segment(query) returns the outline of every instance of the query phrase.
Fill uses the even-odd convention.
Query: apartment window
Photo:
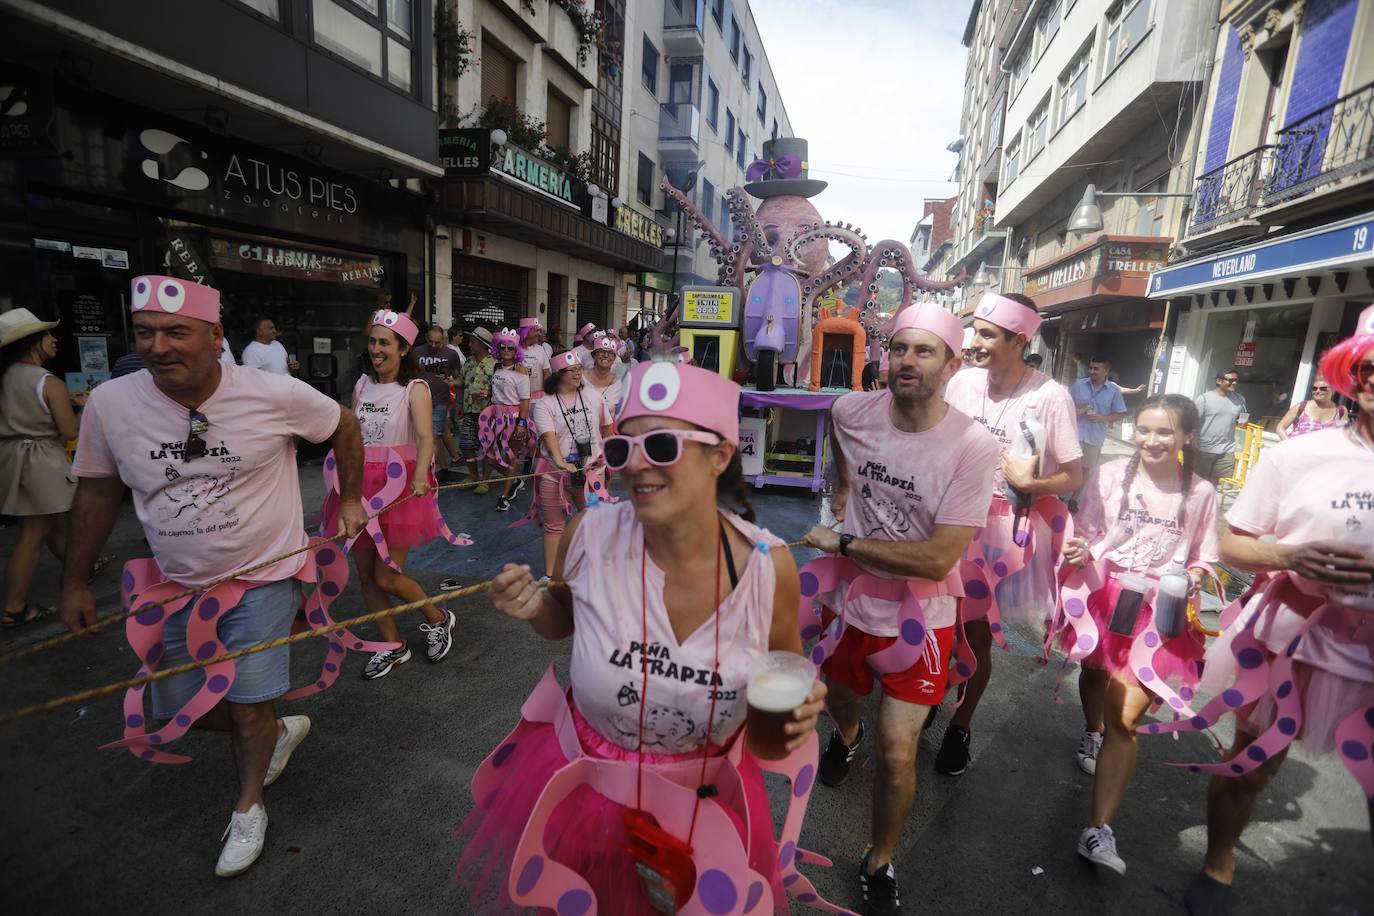
[[[1050,97],[1047,95],[1032,113],[1027,123],[1026,142],[1026,161],[1033,159],[1044,147],[1047,139],[1048,129],[1048,118]]]
[[[643,38],[642,67],[642,80],[644,85],[653,96],[657,97],[657,86],[660,55],[650,40],[646,33]]]
[[[546,141],[549,146],[568,151],[572,150],[572,127],[573,107],[571,103],[560,95],[550,86],[547,93],[546,116]]]
[[[1142,39],[1149,25],[1150,0],[1121,0],[1108,16],[1104,66],[1104,76],[1112,72],[1116,67]]]
[[[503,51],[484,33],[483,38],[480,70],[482,98],[484,103],[492,99],[513,101],[516,97],[516,87],[517,61]]]
[[[722,27],[724,8],[724,0],[712,0],[711,7],[711,14],[714,21],[718,28]]]
[[[759,84],[759,94],[757,110],[758,117],[761,123],[766,123],[767,101],[768,103],[767,95],[763,87],[762,83]]]
[[[1035,56],[1038,58],[1059,31],[1062,22],[1063,6],[1063,0],[1051,0],[1048,5],[1037,18],[1035,29],[1035,41],[1036,49]]]
[[[989,152],[1001,146],[1003,126],[1004,110],[999,98],[999,104],[995,105],[991,113],[988,124],[986,141]]]
[[[743,129],[739,127],[736,148],[736,159],[739,166],[743,168],[745,164],[746,137]]]
[[[240,3],[258,12],[275,20],[280,20],[280,15],[279,0],[239,0]]]
[[[733,151],[734,147],[734,137],[736,129],[736,121],[733,113],[728,107],[726,110],[726,120],[724,138],[724,146],[727,151]]]
[[[1011,80],[1010,99],[1015,99],[1028,79],[1031,65],[1029,48],[1024,47],[1013,62],[1011,69]]]
[[[719,90],[713,80],[708,77],[707,84],[707,103],[706,110],[708,123],[713,130],[718,130],[719,105],[720,95]]]
[[[652,161],[641,152],[638,156],[637,191],[637,196],[640,202],[646,205],[652,206],[654,175],[654,166]]]
[[[388,28],[407,39],[412,38],[413,0],[386,0]]]
[[[591,135],[592,172],[594,182],[607,191],[610,196],[617,196],[619,189],[619,160],[620,130],[619,125],[593,108],[592,116]]]
[[[702,186],[701,196],[702,204],[702,211],[707,221],[714,221],[715,192],[712,183],[708,180],[702,179]]]
[[[1004,155],[1004,173],[1003,186],[1010,186],[1019,175],[1020,161],[1020,136],[1006,144]]]
[[[392,32],[401,36],[402,41],[386,33],[392,10],[379,10],[379,0],[352,0],[343,4],[332,0],[311,0],[312,38],[317,45],[379,78],[384,77],[393,85],[408,92],[412,89],[414,65],[409,29],[410,7],[408,2],[396,11],[398,23],[404,23],[405,31],[393,27]],[[260,11],[270,4],[254,2],[247,4]]]
[[[730,53],[732,60],[738,63],[741,46],[741,36],[739,22],[733,14],[730,19],[730,28],[729,41]]]
[[[750,82],[752,63],[753,58],[748,48],[744,46],[743,51],[743,61],[741,69],[742,79],[745,86],[745,91],[747,95],[750,90]]]
[[[1085,104],[1087,91],[1087,72],[1090,60],[1091,41],[1081,51],[1059,78],[1059,108],[1057,121],[1058,125],[1062,125]]]

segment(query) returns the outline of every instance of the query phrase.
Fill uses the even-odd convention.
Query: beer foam
[[[758,673],[751,678],[747,687],[747,704],[763,712],[789,712],[802,704],[810,690],[813,682],[798,677],[795,673],[771,670]]]

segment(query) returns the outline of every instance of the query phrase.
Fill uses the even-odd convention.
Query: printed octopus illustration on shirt
[[[231,484],[236,472],[231,470],[227,475],[198,474],[187,477],[180,477],[177,482],[161,490],[159,496],[167,502],[157,506],[158,517],[165,522],[175,521],[187,525],[193,525],[203,528],[210,524],[237,520],[237,512],[234,507],[221,502],[231,489]],[[212,511],[218,517],[213,520],[207,517]]]
[[[692,747],[697,724],[686,713],[673,707],[651,702],[644,716],[643,746],[660,753],[679,754]],[[638,715],[631,716],[618,713],[612,716],[612,724],[622,736],[637,742],[639,734]]]
[[[869,482],[862,485],[863,500],[859,504],[864,526],[864,537],[871,537],[880,532],[889,532],[895,534],[905,534],[911,530],[911,524],[908,515],[897,502],[882,495],[875,495]]]
[[[387,421],[387,416],[365,416],[360,423],[364,446],[380,444],[386,435]]]

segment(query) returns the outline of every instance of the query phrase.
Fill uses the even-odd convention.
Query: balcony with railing
[[[1343,204],[1350,202],[1349,189],[1358,184],[1374,196],[1374,184],[1366,181],[1374,172],[1374,82],[1304,117],[1280,131],[1274,144],[1258,147],[1199,177],[1194,186],[1193,211],[1187,234],[1189,238],[1218,233],[1232,227],[1281,224],[1302,209],[1320,206],[1314,199],[1340,189]]]
[[[694,102],[671,102],[662,104],[659,122],[659,139],[658,146],[660,153],[671,156],[676,155],[696,155],[699,149],[701,113],[699,107]]]
[[[701,55],[704,51],[704,42],[706,10],[706,0],[664,0],[663,40],[665,52],[668,56],[680,56]]]

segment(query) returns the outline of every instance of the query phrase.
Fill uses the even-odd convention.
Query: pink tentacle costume
[[[492,379],[492,402],[480,413],[478,423],[478,438],[481,449],[479,458],[493,461],[501,467],[511,468],[534,446],[532,436],[521,447],[513,442],[514,433],[520,425],[520,402],[531,398],[530,377],[517,372],[523,353],[517,332],[510,329],[504,329],[493,335],[492,354],[498,367]],[[515,361],[511,369],[501,365],[500,349],[503,345],[516,347]]]
[[[496,908],[539,907],[559,914],[654,913],[634,856],[628,816],[647,818],[686,848],[692,882],[679,912],[694,914],[787,913],[787,897],[823,910],[846,912],[822,900],[798,866],[801,861],[829,865],[829,860],[797,848],[818,761],[816,737],[781,762],[760,761],[747,751],[742,737],[748,669],[768,648],[776,575],[768,550],[783,547],[781,540],[730,513],[721,513],[723,537],[731,529],[753,544],[728,593],[705,624],[681,640],[672,629],[663,595],[667,575],[650,557],[633,504],[597,504],[583,514],[568,541],[563,574],[573,597],[571,685],[565,690],[549,670],[522,707],[521,721],[480,765],[471,782],[475,807],[458,831],[465,846],[457,872],[480,906],[494,896]],[[672,363],[641,363],[632,370],[622,421],[643,415],[683,419],[724,437],[737,434],[738,386],[714,373]],[[766,770],[789,779],[786,817],[777,835],[762,774]]]

